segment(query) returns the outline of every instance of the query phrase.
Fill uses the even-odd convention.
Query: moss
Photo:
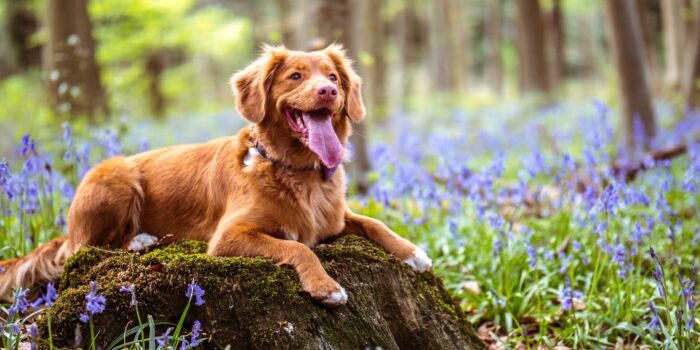
[[[78,251],[69,258],[64,266],[64,271],[62,275],[61,281],[59,284],[59,290],[64,290],[75,286],[76,282],[81,280],[81,277],[101,261],[105,259],[111,253],[107,251],[86,247]]]
[[[185,322],[186,330],[196,318],[205,326],[205,334],[212,339],[205,347],[221,347],[235,343],[238,348],[360,348],[380,346],[386,350],[408,345],[429,348],[444,347],[469,348],[463,340],[467,322],[443,286],[441,280],[429,273],[415,274],[407,266],[371,242],[353,235],[345,235],[317,247],[315,251],[328,273],[347,289],[350,299],[348,304],[335,310],[323,307],[302,290],[296,272],[291,267],[274,265],[268,258],[216,257],[206,255],[206,243],[192,241],[184,241],[143,254],[87,249],[81,250],[67,262],[61,283],[61,296],[49,312],[56,346],[72,347],[79,315],[85,307],[85,297],[92,279],[99,283],[99,293],[107,298],[107,311],[93,319],[99,334],[98,344],[105,345],[137,323],[129,294],[119,292],[120,286],[134,284],[142,317],[150,314],[158,321],[177,322],[187,302],[184,291],[193,279],[205,289],[205,305],[191,307]],[[436,322],[431,327],[416,329],[430,322]],[[46,334],[46,322],[44,317],[42,333]]]

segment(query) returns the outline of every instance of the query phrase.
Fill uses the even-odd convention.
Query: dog
[[[215,256],[267,257],[277,264],[291,265],[297,271],[303,290],[325,306],[336,307],[345,304],[348,299],[345,289],[328,275],[311,249],[318,243],[343,233],[359,235],[375,242],[417,271],[427,271],[433,263],[422,250],[392,231],[380,221],[351,212],[345,204],[345,174],[341,163],[351,131],[351,122],[360,123],[366,115],[361,93],[361,80],[353,70],[342,46],[334,44],[321,50],[309,52],[292,51],[282,47],[265,46],[257,60],[231,78],[238,112],[251,124],[233,136],[221,138],[202,144],[172,146],[131,156],[108,159],[88,172],[79,186],[68,214],[67,234],[42,245],[26,256],[2,262],[5,272],[0,275],[0,298],[11,301],[13,289],[57,279],[67,258],[82,247],[91,246],[140,250],[159,241],[167,243],[188,238],[208,242],[208,254]]]

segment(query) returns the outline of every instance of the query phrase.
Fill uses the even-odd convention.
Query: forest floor
[[[672,160],[654,160],[651,153],[638,149],[642,161],[635,162],[621,149],[614,114],[600,100],[590,103],[561,104],[539,109],[518,105],[473,109],[418,110],[394,115],[375,124],[369,135],[372,185],[367,195],[351,193],[349,203],[354,210],[380,219],[403,236],[422,246],[434,261],[434,268],[457,298],[477,328],[483,341],[495,349],[516,346],[536,347],[605,348],[621,344],[674,349],[691,348],[700,342],[699,322],[695,315],[697,268],[700,252],[700,210],[698,189],[700,185],[700,119],[699,115],[676,116],[670,109],[659,108],[661,129],[652,147],[657,150],[686,145],[688,150]],[[231,112],[219,115],[199,117],[183,116],[163,122],[146,122],[121,133],[91,130],[72,133],[69,126],[36,140],[28,136],[0,158],[7,161],[0,164],[0,221],[2,254],[5,258],[26,254],[35,246],[63,233],[66,212],[80,177],[101,158],[171,144],[199,141],[234,133],[240,125]],[[645,169],[631,180],[619,174],[620,165]],[[6,331],[17,325],[24,333],[32,330],[17,317],[3,321]]]

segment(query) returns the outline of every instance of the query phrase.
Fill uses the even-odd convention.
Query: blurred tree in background
[[[262,43],[281,44],[294,49],[316,48],[335,41],[346,46],[364,80],[364,93],[370,115],[368,123],[380,123],[394,112],[429,107],[441,109],[482,104],[533,96],[536,106],[559,97],[591,98],[589,91],[621,107],[620,133],[631,140],[637,117],[648,137],[654,134],[653,100],[670,102],[680,111],[697,105],[700,95],[696,78],[700,75],[700,29],[698,0],[634,0],[595,2],[583,0],[384,0],[271,0],[5,0],[0,9],[0,101],[7,111],[1,117],[27,119],[22,131],[9,127],[3,132],[8,136],[71,119],[98,123],[114,116],[124,119],[166,118],[170,115],[212,113],[231,108],[232,99],[227,84],[230,75],[251,61]],[[359,175],[369,169],[363,126],[359,126],[353,141]]]

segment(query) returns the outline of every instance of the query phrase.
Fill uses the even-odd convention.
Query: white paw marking
[[[416,247],[414,251],[412,256],[403,261],[407,264],[415,271],[419,272],[423,272],[429,270],[432,266],[432,261],[421,248]]]
[[[129,244],[128,249],[130,251],[140,251],[145,249],[158,243],[158,238],[154,236],[147,233],[141,233],[136,235]]]
[[[324,305],[333,306],[337,306],[342,305],[346,303],[348,299],[346,292],[344,288],[339,286],[339,291],[333,292],[331,293],[325,298],[321,301]]]

